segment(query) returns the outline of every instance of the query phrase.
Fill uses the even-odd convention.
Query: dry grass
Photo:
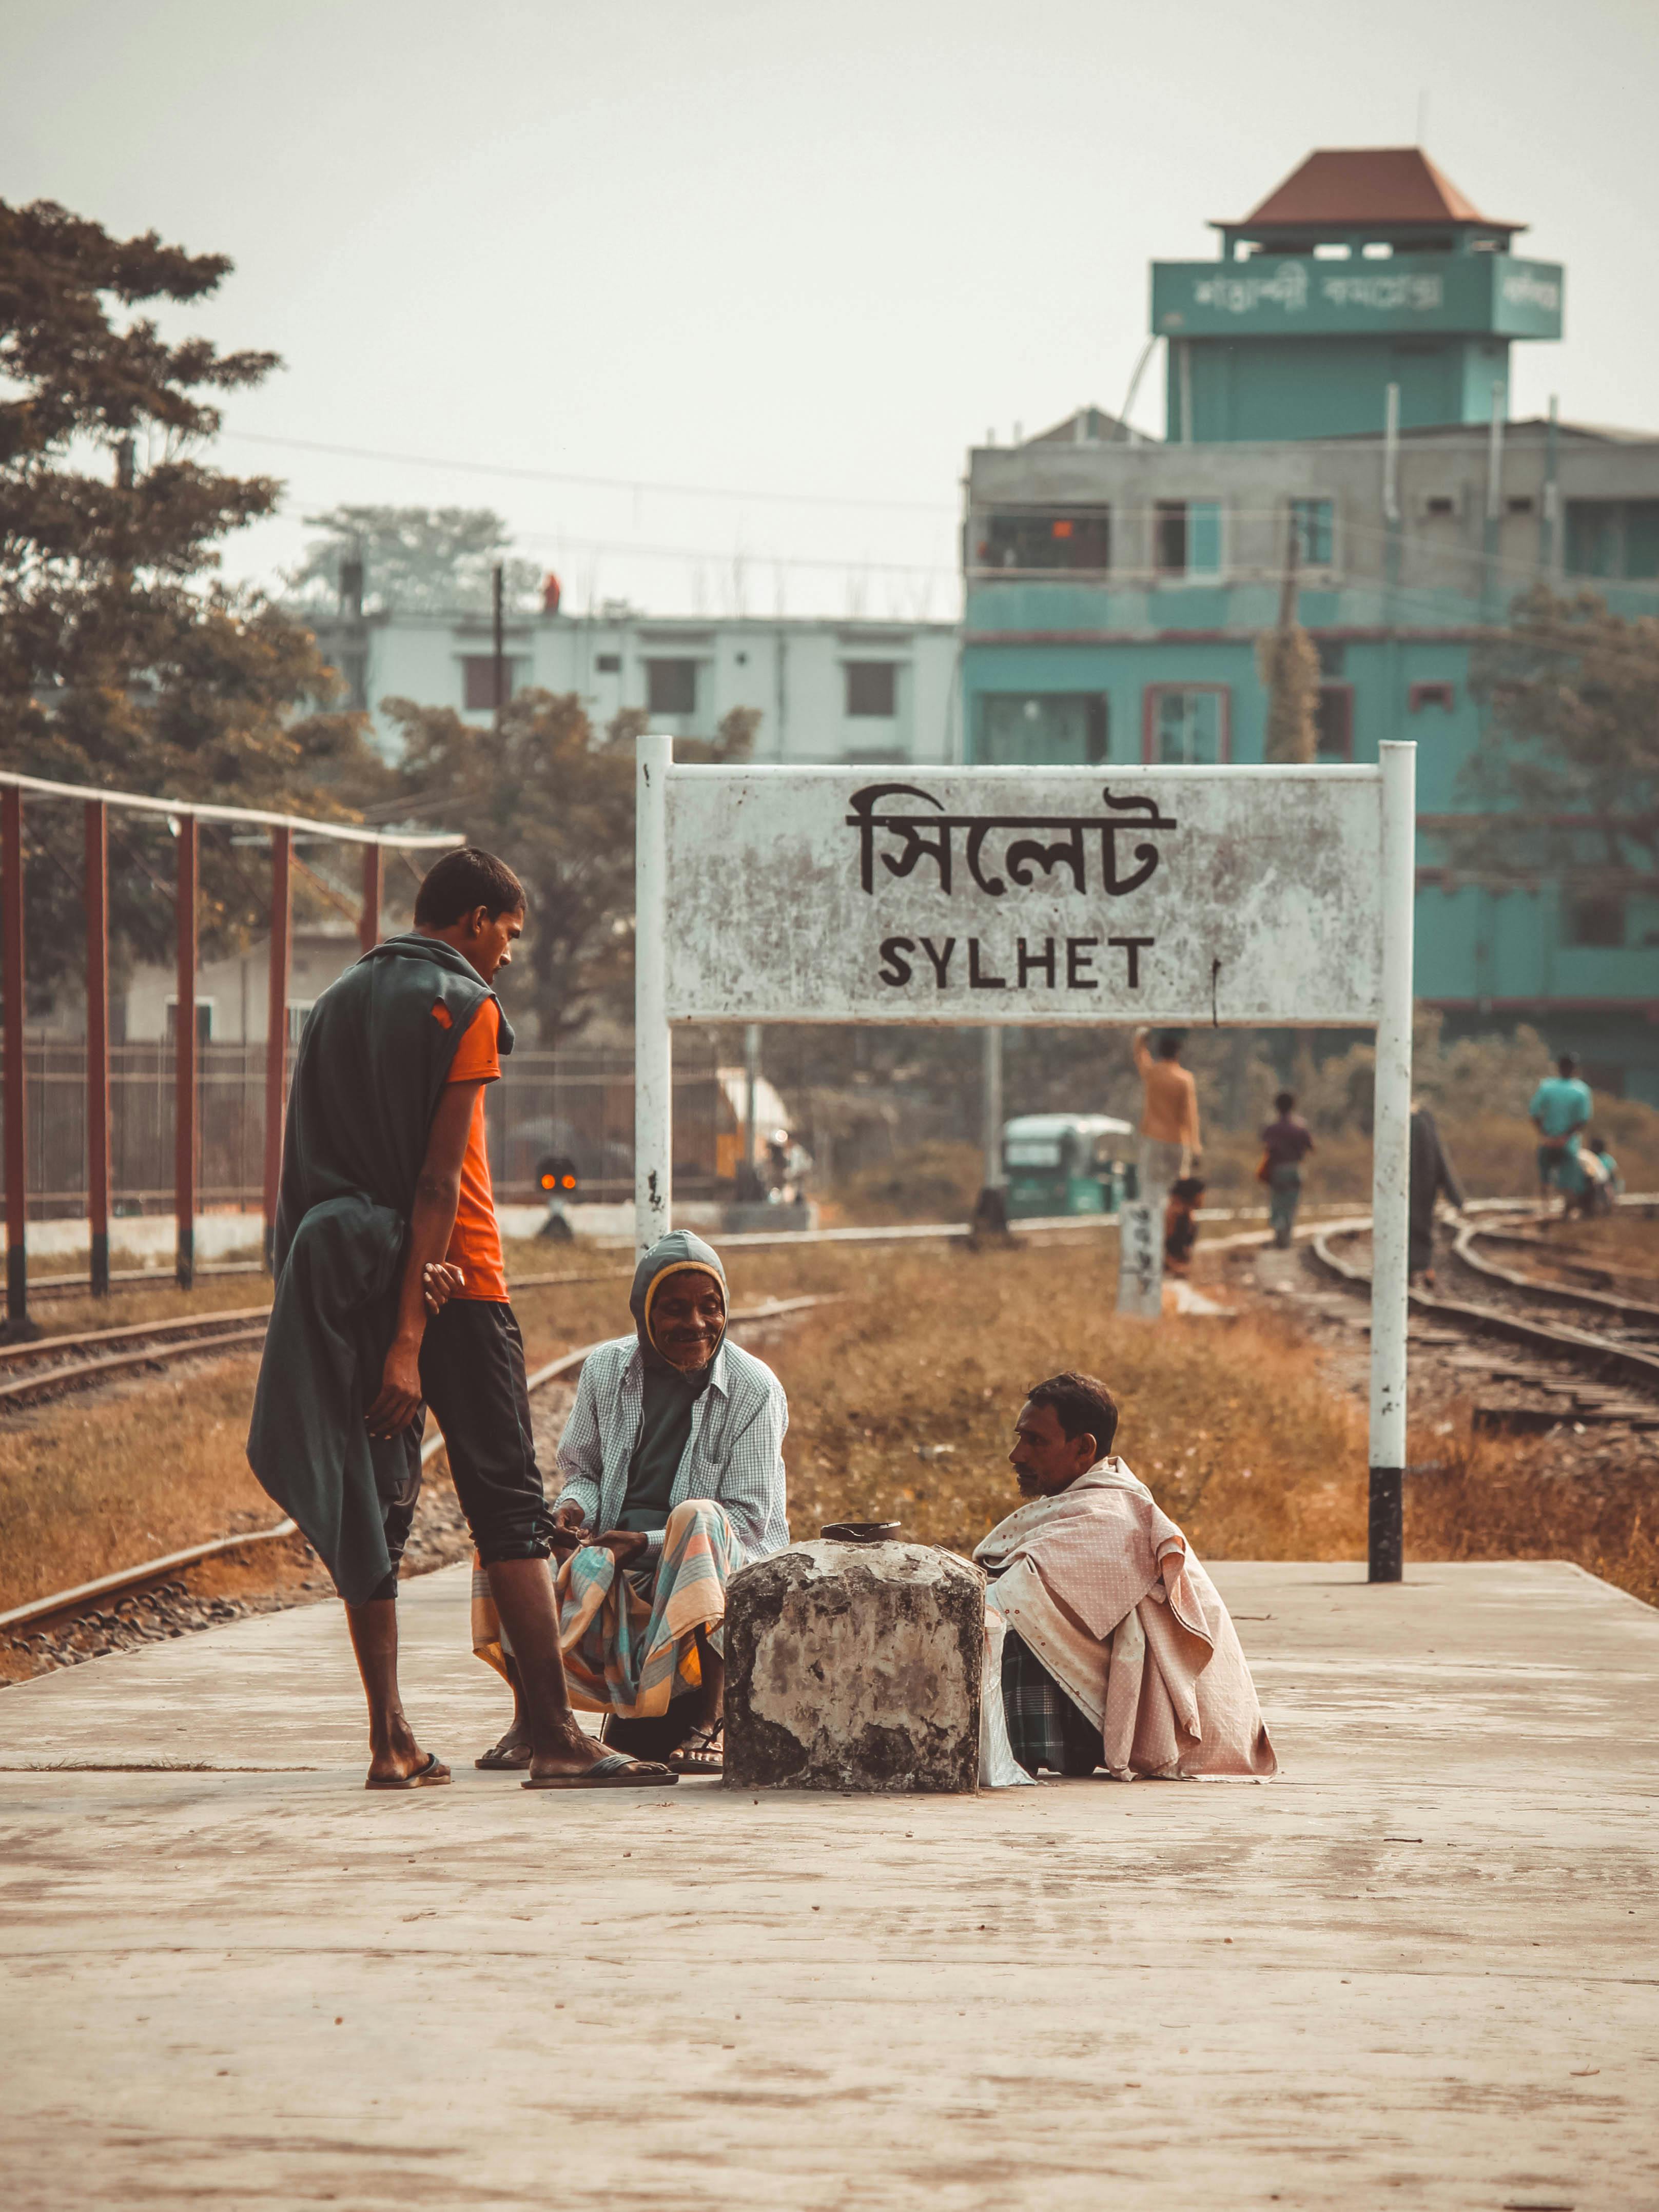
[[[914,1537],[966,1549],[1018,1501],[1006,1457],[1013,1419],[1028,1386],[1060,1368],[1076,1365],[1105,1378],[1123,1406],[1119,1448],[1206,1557],[1358,1559],[1365,1545],[1365,1420],[1361,1403],[1331,1382],[1317,1351],[1275,1311],[1235,1322],[1126,1322],[1113,1313],[1115,1243],[1106,1238],[975,1255],[959,1246],[863,1251],[825,1248],[740,1254],[732,1271],[734,1303],[816,1291],[843,1297],[763,1346],[790,1393],[790,1519],[798,1536],[839,1517],[899,1519]],[[255,1363],[245,1356],[22,1416],[0,1434],[0,1607],[235,1528],[266,1526],[275,1516],[241,1457]],[[1453,1432],[1413,1435],[1411,1459],[1443,1462],[1446,1474],[1413,1479],[1408,1497],[1407,1551],[1417,1558],[1566,1557],[1650,1601],[1659,1600],[1659,1545],[1644,1515],[1653,1468],[1553,1483],[1545,1449],[1521,1440],[1471,1439],[1460,1421]],[[518,1303],[532,1361],[629,1328],[623,1262],[611,1255],[534,1247],[534,1262],[605,1278],[524,1295]]]
[[[257,1359],[244,1354],[133,1382],[12,1416],[0,1432],[0,1611],[222,1534],[270,1526],[280,1517],[253,1480],[242,1454]]]

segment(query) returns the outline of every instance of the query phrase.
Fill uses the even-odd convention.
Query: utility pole
[[[494,565],[492,572],[492,615],[493,690],[495,731],[500,734],[502,711],[507,702],[506,667],[504,648],[504,565],[498,562]]]
[[[1008,1226],[1002,1152],[1003,1097],[1003,1030],[998,1025],[988,1025],[981,1030],[981,1110],[983,1184],[975,1209],[973,1231],[975,1238],[985,1237],[1006,1238]]]

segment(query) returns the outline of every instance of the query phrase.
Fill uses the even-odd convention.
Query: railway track
[[[215,1625],[255,1608],[229,1599],[198,1599],[177,1577],[210,1559],[281,1541],[299,1534],[294,1522],[286,1518],[269,1528],[214,1539],[0,1613],[0,1636],[15,1648],[61,1664]],[[788,1321],[811,1309],[842,1302],[841,1293],[769,1300],[732,1311],[728,1326],[734,1331],[750,1331]],[[531,1394],[575,1375],[599,1346],[596,1342],[561,1355],[536,1370],[526,1380]],[[422,1443],[422,1466],[427,1468],[445,1449],[442,1434],[435,1431]],[[248,1334],[261,1339],[266,1310],[258,1310],[262,1326]],[[200,1347],[189,1343],[178,1348],[179,1355]],[[14,1351],[38,1352],[42,1347],[31,1345]],[[247,1316],[236,1315],[215,1317],[240,1322]]]
[[[1465,1222],[1455,1238],[1450,1282],[1432,1291],[1413,1287],[1407,1295],[1413,1313],[1452,1334],[1498,1339],[1534,1355],[1528,1361],[1467,1352],[1451,1363],[1500,1384],[1525,1387],[1532,1401],[1475,1405],[1475,1426],[1522,1431],[1547,1429],[1565,1419],[1580,1425],[1618,1423],[1644,1430],[1659,1428],[1659,1304],[1522,1273],[1480,1248],[1513,1241],[1513,1234],[1482,1223]],[[1316,1234],[1309,1247],[1317,1264],[1352,1289],[1369,1286],[1371,1276],[1353,1249],[1369,1228],[1340,1227]]]
[[[0,1348],[0,1412],[40,1402],[125,1373],[222,1350],[250,1347],[263,1342],[270,1308],[263,1306],[48,1338]]]

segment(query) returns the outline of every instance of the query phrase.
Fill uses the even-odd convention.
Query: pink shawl
[[[1182,1533],[1122,1462],[1112,1456],[1097,1463],[1061,1493],[1021,1506],[989,1533],[973,1556],[994,1576],[987,1597],[1030,1645],[1041,1662],[1102,1729],[1106,1765],[1116,1776],[1271,1775],[1278,1766],[1243,1653],[1224,1603]]]

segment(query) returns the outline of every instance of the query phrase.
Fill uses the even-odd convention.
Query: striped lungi
[[[634,1718],[663,1714],[674,1697],[697,1688],[702,1681],[696,1632],[701,1628],[713,1650],[722,1652],[726,1583],[744,1559],[724,1510],[714,1500],[687,1500],[670,1512],[657,1567],[617,1569],[608,1548],[580,1547],[556,1572],[561,1643],[571,1700],[577,1708]],[[473,1649],[478,1656],[503,1674],[509,1652],[484,1571],[475,1558],[471,1609]]]

